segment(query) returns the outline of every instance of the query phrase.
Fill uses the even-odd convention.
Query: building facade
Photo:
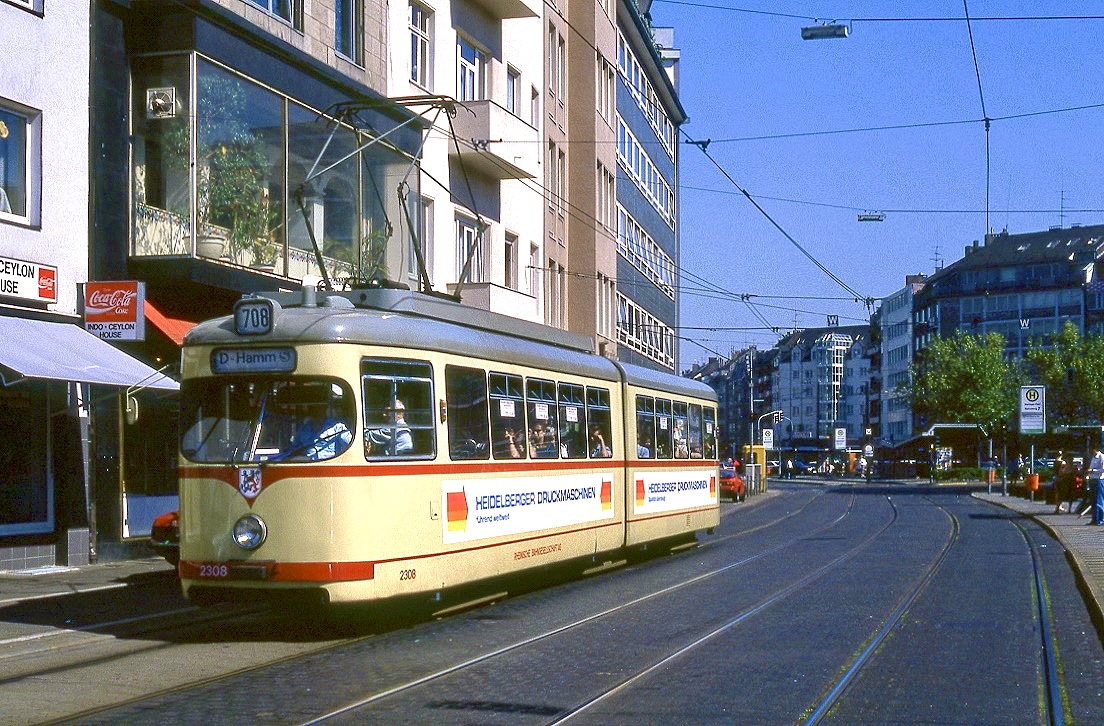
[[[623,0],[618,3],[616,49],[617,84],[614,123],[616,138],[616,166],[602,167],[600,160],[596,175],[600,201],[608,197],[609,176],[616,167],[616,205],[610,210],[603,201],[598,212],[616,225],[616,331],[619,359],[646,366],[670,371],[677,370],[678,282],[680,251],[678,200],[678,129],[688,119],[677,98],[678,54],[671,29],[652,29],[647,11],[650,3],[637,4]],[[607,295],[605,279],[597,278],[601,299]],[[598,73],[600,79],[607,73],[602,60]]]
[[[880,438],[891,447],[912,437],[914,425],[910,404],[904,395],[905,388],[909,385],[913,355],[913,319],[912,310],[914,297],[923,288],[926,278],[922,275],[906,276],[905,286],[883,300],[878,317],[880,337],[880,375],[881,383],[880,410]]]

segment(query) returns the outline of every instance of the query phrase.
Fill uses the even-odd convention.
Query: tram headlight
[[[255,550],[265,541],[267,534],[267,528],[262,519],[255,514],[249,514],[240,518],[234,525],[232,530],[234,541],[239,547],[248,550]]]

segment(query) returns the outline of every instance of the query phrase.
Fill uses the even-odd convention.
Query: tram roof
[[[342,342],[389,346],[398,349],[434,351],[561,371],[607,380],[618,380],[620,376],[613,362],[594,353],[592,340],[588,337],[435,298],[406,290],[378,289],[316,293],[308,287],[306,293],[264,293],[260,295],[279,303],[273,333],[254,337],[248,342],[267,345],[279,342],[309,343]],[[198,324],[186,337],[185,344],[242,344],[242,338],[235,334],[233,315]]]

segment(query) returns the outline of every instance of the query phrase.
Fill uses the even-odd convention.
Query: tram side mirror
[[[128,425],[133,425],[138,421],[139,415],[138,401],[133,395],[127,394],[125,401],[125,420]]]

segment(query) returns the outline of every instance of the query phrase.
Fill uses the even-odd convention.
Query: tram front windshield
[[[187,460],[204,463],[242,463],[319,461],[334,458],[348,449],[355,435],[355,411],[353,393],[343,381],[325,378],[288,378],[259,377],[248,379],[205,378],[185,382],[181,389],[181,453]]]

